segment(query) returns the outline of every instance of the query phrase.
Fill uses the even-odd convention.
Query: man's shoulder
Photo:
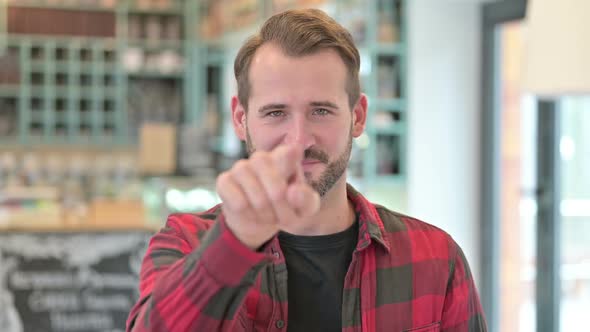
[[[454,245],[454,242],[452,238],[447,232],[440,228],[424,221],[389,209],[381,205],[375,204],[375,207],[383,224],[384,228],[385,236],[393,237],[397,238],[402,237],[408,237],[415,245],[419,245],[427,243],[431,245],[436,245],[443,246]]]
[[[166,233],[173,232],[177,234],[191,237],[194,236],[201,238],[204,233],[211,228],[221,213],[222,211],[221,204],[219,204],[206,211],[195,213],[173,213],[168,216],[165,227],[160,232]]]

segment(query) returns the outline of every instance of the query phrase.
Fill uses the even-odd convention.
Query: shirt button
[[[277,320],[275,324],[275,325],[278,329],[282,329],[285,325],[285,322],[282,320]]]
[[[280,256],[281,255],[277,252],[274,252],[273,254],[276,259],[278,259]]]

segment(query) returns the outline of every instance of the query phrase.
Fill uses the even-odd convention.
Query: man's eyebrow
[[[286,104],[276,103],[270,103],[272,104],[267,104],[259,108],[258,111],[260,113],[270,110],[284,109],[288,107],[287,106]]]
[[[335,104],[329,101],[315,101],[310,103],[310,106],[317,107],[327,107],[335,109],[338,109],[338,106]]]

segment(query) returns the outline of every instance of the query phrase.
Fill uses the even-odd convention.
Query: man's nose
[[[311,126],[306,122],[304,117],[296,117],[292,120],[285,137],[285,143],[290,144],[295,144],[301,146],[305,149],[309,148],[315,144],[315,139],[311,129]]]

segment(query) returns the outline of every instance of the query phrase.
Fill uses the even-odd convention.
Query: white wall
[[[479,174],[479,161],[480,65],[481,61],[480,50],[480,9],[481,3],[476,1],[454,0],[407,0],[409,17],[408,28],[409,51],[408,76],[409,99],[408,184],[408,214],[440,227],[449,232],[464,250],[477,280],[479,273],[479,209],[480,205]]]

